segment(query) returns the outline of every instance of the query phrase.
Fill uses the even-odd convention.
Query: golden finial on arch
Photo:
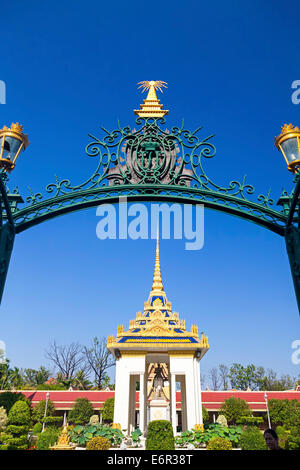
[[[163,93],[163,88],[167,88],[167,83],[163,81],[159,80],[153,80],[149,81],[144,81],[138,82],[138,89],[142,88],[142,92],[148,90],[147,98],[143,100],[143,104],[140,105],[141,110],[134,110],[134,113],[139,116],[144,118],[151,117],[162,117],[168,114],[169,111],[162,109],[163,107],[156,95],[156,89]]]
[[[138,89],[143,88],[142,91],[143,93],[145,90],[149,90],[152,86],[156,90],[158,90],[163,93],[162,87],[163,88],[167,88],[168,85],[167,82],[166,82],[158,80],[156,81],[144,81],[138,82]]]

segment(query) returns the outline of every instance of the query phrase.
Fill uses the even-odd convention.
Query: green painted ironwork
[[[164,118],[136,118],[137,129],[132,129],[128,126],[111,131],[102,128],[102,137],[90,136],[91,141],[85,149],[88,156],[97,159],[97,165],[92,175],[79,185],[72,185],[69,179],[56,180],[47,185],[45,192],[31,193],[26,199],[26,206],[19,209],[20,195],[15,191],[15,198],[10,200],[10,214],[6,207],[2,214],[4,218],[9,216],[17,234],[37,224],[63,214],[109,202],[119,202],[119,197],[126,196],[129,202],[138,201],[154,201],[202,204],[208,208],[234,215],[262,226],[286,238],[288,251],[291,260],[296,256],[299,267],[299,283],[300,281],[300,255],[299,228],[295,225],[294,216],[290,211],[293,201],[297,207],[298,198],[293,191],[290,195],[283,192],[278,202],[279,208],[275,209],[270,193],[255,195],[254,187],[246,182],[244,177],[241,182],[233,180],[226,186],[220,186],[209,177],[204,169],[204,161],[215,156],[216,150],[212,142],[213,135],[202,137],[201,126],[192,132],[184,128],[184,123],[179,127],[175,126],[168,130],[160,127],[166,123]],[[293,251],[288,248],[292,243]],[[287,235],[292,232],[292,236]]]

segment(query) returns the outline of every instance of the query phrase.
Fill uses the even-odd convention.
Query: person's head
[[[275,450],[279,448],[278,439],[277,433],[272,429],[268,429],[264,431],[264,436],[267,447],[271,450]]]

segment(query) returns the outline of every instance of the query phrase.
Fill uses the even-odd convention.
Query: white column
[[[171,418],[174,436],[176,433],[176,378],[175,373],[171,373]]]
[[[195,399],[196,401],[195,390],[194,370],[193,363],[193,358],[187,358],[186,361],[186,365],[185,369],[186,369],[185,375],[186,381],[186,392],[187,422],[187,426],[188,430],[192,430],[196,423],[196,408]]]
[[[145,421],[144,423],[145,417],[145,382],[145,374],[140,374],[140,382],[139,401],[139,428],[143,433],[145,429]]]
[[[200,419],[199,404],[198,395],[199,397],[198,388],[198,380],[197,367],[196,360],[197,359],[193,358],[193,366],[194,384],[195,402],[195,423],[198,424],[199,424]]]
[[[183,431],[187,431],[188,430],[187,425],[187,416],[186,397],[186,390],[185,377],[184,375],[181,381],[181,399],[182,425],[182,429]]]
[[[116,368],[115,391],[115,395],[114,418],[114,423],[118,423],[121,424],[121,429],[128,429],[128,419],[129,403],[130,405],[129,399],[130,377],[129,371],[126,367],[124,363],[124,358],[121,358],[116,361]]]
[[[200,416],[200,420],[199,424],[203,424],[203,420],[202,405],[202,389],[201,384],[200,365],[200,360],[198,359],[196,359],[197,368],[198,378],[198,396],[199,404]]]

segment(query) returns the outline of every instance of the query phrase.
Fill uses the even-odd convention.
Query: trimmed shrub
[[[174,438],[172,425],[169,421],[163,420],[154,420],[149,423],[147,432],[146,445],[146,450],[174,450],[175,448]]]
[[[290,450],[300,450],[300,430],[298,426],[293,426],[289,428],[289,433],[287,441],[287,449]]]
[[[10,392],[6,392],[0,393],[0,407],[4,407],[7,413],[8,414],[13,405],[18,401],[23,400],[30,404],[29,400],[22,393]]]
[[[242,450],[267,450],[267,448],[263,434],[260,431],[256,426],[248,426],[242,433],[242,434],[239,441],[239,446],[240,446]]]
[[[86,446],[86,449],[89,450],[109,450],[110,446],[111,448],[111,443],[109,439],[100,436],[90,439]]]
[[[94,411],[91,402],[86,398],[77,398],[73,407],[69,413],[68,418],[70,422],[76,424],[80,425],[88,423],[91,417],[94,413]]]
[[[226,417],[224,415],[220,414],[217,419],[216,422],[222,426],[224,427],[228,427],[228,425]]]
[[[49,428],[51,429],[48,429],[44,432],[38,435],[37,442],[36,446],[37,450],[48,450],[50,446],[54,445],[57,441],[61,430],[57,429]]]
[[[28,448],[28,432],[31,422],[30,408],[26,400],[19,400],[12,406],[9,412],[8,417],[8,422],[9,424],[6,429],[8,433],[4,439],[6,444],[8,445],[10,449],[23,450]]]
[[[20,400],[15,403],[10,410],[8,416],[8,422],[10,425],[25,426],[30,426],[31,420],[30,412],[30,408],[26,401],[24,400]]]
[[[209,414],[207,410],[203,405],[202,407],[202,414],[203,422],[204,424],[209,423]]]
[[[5,429],[8,419],[6,411],[4,407],[2,405],[0,408],[0,431]]]
[[[283,425],[288,428],[295,426],[300,426],[300,403],[295,399],[291,400],[285,399],[282,400],[278,399],[269,399],[269,409],[271,422],[278,425]]]
[[[38,385],[36,388],[36,390],[42,391],[53,390],[67,390],[67,387],[63,385],[59,384],[41,384],[43,385]]]
[[[206,449],[209,450],[232,450],[232,445],[229,439],[219,437],[215,437],[209,441],[207,446]]]
[[[251,416],[252,413],[248,404],[245,400],[238,398],[232,397],[225,400],[220,409],[220,413],[226,417],[228,424],[237,424],[237,421],[243,417],[241,416]]]
[[[114,398],[109,398],[104,402],[102,410],[102,418],[104,422],[113,422],[114,410]]]
[[[42,400],[38,402],[38,404],[33,407],[32,412],[32,418],[34,422],[42,422],[45,412],[46,400]],[[53,416],[55,410],[53,402],[50,400],[48,400],[46,415],[47,417],[49,416]]]
[[[33,427],[32,431],[34,436],[35,435],[36,435],[42,432],[43,425],[41,424],[43,423],[36,423]]]
[[[6,432],[9,433],[16,435],[26,434],[28,432],[29,426],[25,425],[19,425],[21,426],[13,425],[8,425],[6,429]]]
[[[264,421],[262,417],[244,416],[241,417],[241,418],[237,420],[237,423],[249,426],[253,425],[254,426],[258,426],[258,425],[263,423]]]

